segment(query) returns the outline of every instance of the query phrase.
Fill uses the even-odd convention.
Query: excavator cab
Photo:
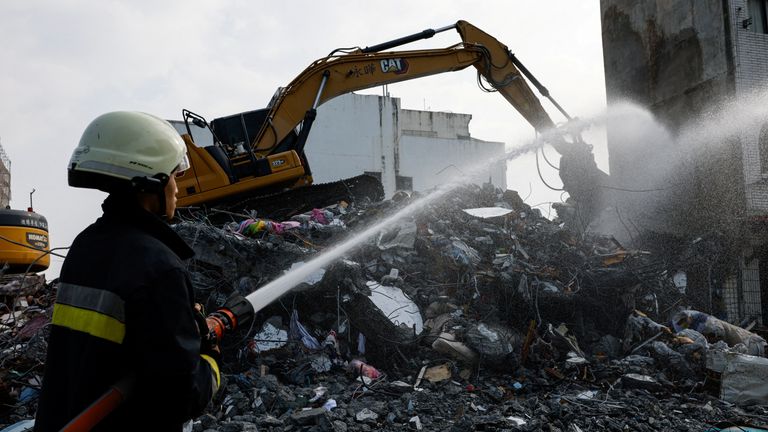
[[[269,109],[255,110],[215,119],[209,123],[202,116],[185,109],[182,113],[187,134],[181,135],[186,144],[192,170],[188,170],[176,179],[179,186],[179,206],[187,206],[215,203],[219,197],[218,190],[225,187],[228,191],[227,197],[240,193],[245,194],[255,189],[265,193],[311,183],[308,165],[305,157],[294,150],[282,151],[274,151],[267,155],[257,155],[249,144],[255,133],[264,125]],[[213,139],[210,145],[198,146],[194,139],[190,122],[199,128],[208,129]],[[295,132],[284,139],[287,143],[281,147],[290,148],[298,137]]]
[[[271,109],[266,108],[258,110],[250,111],[215,119],[211,123],[211,128],[220,141],[221,145],[229,149],[233,149],[234,154],[241,155],[247,152],[252,141],[264,124]],[[298,133],[294,130],[281,141],[271,153],[278,154],[288,150],[297,148]],[[260,158],[256,154],[254,167],[258,176],[269,172],[266,158]],[[246,167],[239,177],[248,177],[250,167]],[[305,163],[305,172],[310,175],[309,166]],[[300,157],[305,159],[302,151]]]

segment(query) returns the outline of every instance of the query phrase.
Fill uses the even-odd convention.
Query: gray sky
[[[0,56],[3,72],[0,76],[0,141],[12,161],[12,207],[27,208],[29,192],[35,187],[34,208],[49,219],[52,246],[68,246],[76,234],[100,215],[101,192],[67,187],[66,164],[86,125],[100,113],[117,110],[140,110],[171,119],[179,119],[184,107],[210,118],[264,107],[278,86],[287,84],[309,64],[338,47],[372,45],[426,29],[445,26],[463,18],[507,44],[572,116],[588,117],[605,109],[605,99],[599,2],[566,0],[492,1],[437,0],[372,2],[350,1],[323,2],[296,0],[290,2],[226,1],[72,0],[52,1],[7,0],[0,3]],[[402,99],[402,108],[471,113],[470,133],[478,139],[506,142],[510,147],[533,137],[533,130],[501,97],[478,90],[473,69],[388,86],[391,95]],[[530,184],[533,192],[527,201],[531,205],[560,199],[560,194],[546,190],[537,177],[532,156],[510,165],[508,185],[526,198]],[[455,32],[444,32],[431,39],[398,49],[445,47],[461,41]],[[607,163],[601,131],[593,131],[585,137],[596,146],[598,164],[606,170]],[[546,100],[543,104],[557,123],[564,120]],[[553,184],[560,184],[555,171],[547,170],[544,176]],[[57,274],[61,259],[53,258],[49,279]],[[362,93],[381,94],[381,88]]]

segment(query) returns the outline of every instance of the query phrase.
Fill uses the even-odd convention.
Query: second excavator
[[[466,21],[459,21],[453,25],[424,31],[366,48],[338,49],[312,63],[284,88],[279,89],[267,108],[218,118],[208,123],[204,117],[187,110],[182,111],[187,134],[183,134],[192,167],[179,179],[179,206],[205,206],[251,208],[266,214],[281,207],[290,207],[297,211],[305,211],[307,207],[320,206],[344,199],[353,199],[363,196],[381,198],[381,185],[371,177],[362,176],[327,185],[313,185],[310,165],[304,151],[319,105],[337,96],[354,91],[473,67],[477,69],[479,86],[486,91],[499,93],[561,154],[560,175],[564,188],[586,215],[594,214],[599,205],[599,192],[607,177],[595,164],[591,146],[583,142],[578,133],[566,133],[558,129],[530,87],[529,82],[560,111],[567,121],[572,119],[542,85],[504,44]],[[462,42],[446,48],[402,51],[386,51],[393,48],[427,38],[448,30],[457,30]],[[200,147],[196,144],[190,124],[210,130],[214,144]]]

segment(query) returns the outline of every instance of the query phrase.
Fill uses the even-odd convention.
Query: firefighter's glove
[[[194,309],[194,316],[201,338],[201,342],[200,353],[211,357],[218,362],[220,361],[221,353],[215,337],[212,337],[209,329],[207,323],[205,311],[202,305],[196,302]]]

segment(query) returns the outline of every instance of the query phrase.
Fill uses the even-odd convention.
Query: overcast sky
[[[52,246],[68,246],[76,234],[100,215],[101,192],[67,187],[66,164],[86,125],[101,113],[117,110],[138,110],[177,120],[184,107],[210,118],[264,107],[278,86],[287,84],[309,64],[338,47],[368,46],[429,28],[443,27],[463,18],[507,44],[572,116],[588,117],[605,109],[605,98],[599,2],[566,0],[492,1],[445,0],[369,2],[296,0],[288,2],[231,1],[67,0],[50,1],[8,0],[0,1],[0,65],[0,142],[12,161],[12,207],[26,209],[30,190],[35,189],[34,209],[48,218]],[[402,108],[471,113],[470,133],[476,138],[514,146],[533,137],[533,130],[501,97],[478,90],[474,69],[388,86],[391,96],[402,98]],[[536,175],[532,156],[510,165],[508,184],[525,198],[534,189],[527,201],[531,205],[560,199],[560,193],[547,191]],[[460,41],[457,33],[445,31],[431,39],[400,49],[445,47]],[[596,147],[598,164],[606,170],[607,160],[600,130],[586,135]],[[543,104],[557,123],[564,120],[546,100]],[[57,275],[61,259],[53,258],[49,279]],[[544,174],[552,184],[561,184],[552,169]],[[380,88],[362,93],[382,94]]]

